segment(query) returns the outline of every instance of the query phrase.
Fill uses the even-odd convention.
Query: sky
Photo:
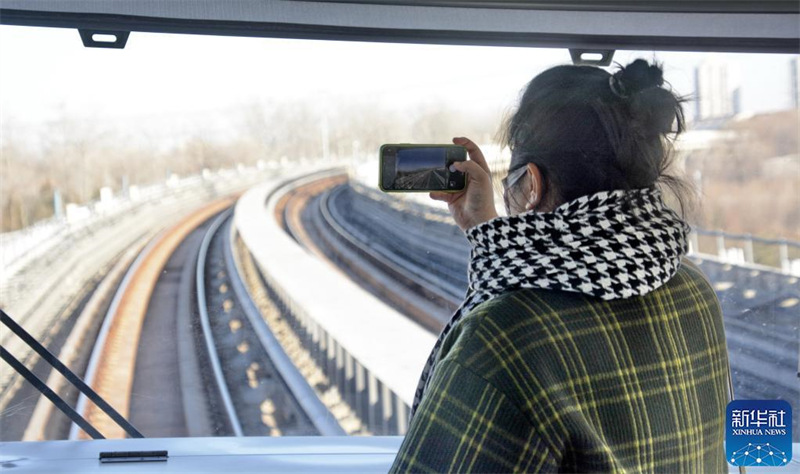
[[[236,124],[231,121],[231,113],[251,105],[306,98],[317,102],[320,113],[344,103],[358,102],[405,110],[427,104],[450,104],[467,114],[480,114],[488,110],[511,109],[520,91],[533,76],[550,66],[570,63],[567,49],[548,49],[394,44],[132,33],[124,50],[83,48],[77,30],[0,26],[0,119],[4,131],[13,130],[16,137],[34,136],[41,126],[64,116],[77,117],[85,121],[123,127],[135,135],[173,137],[200,132],[221,137],[235,133]],[[730,54],[621,51],[613,58],[624,65],[638,57],[664,62],[666,78],[679,94],[692,94],[694,66],[713,55],[730,66],[730,87],[742,87],[742,110],[756,114],[790,107],[789,55]]]
[[[399,150],[397,157],[397,165],[398,171],[407,172],[411,172],[423,169],[430,169],[443,167],[445,163],[444,151],[442,149],[430,148],[418,148],[411,150]]]

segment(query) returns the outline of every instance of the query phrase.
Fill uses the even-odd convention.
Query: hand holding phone
[[[457,225],[464,230],[496,217],[490,171],[487,163],[479,147],[466,137],[453,138],[454,145],[432,145],[386,144],[381,147],[380,152],[379,188],[386,192],[416,192],[429,191],[432,199],[446,202]],[[468,153],[470,160],[466,159]]]
[[[452,139],[455,144],[465,147],[469,155],[470,160],[454,164],[458,169],[467,175],[466,189],[461,192],[451,193],[433,192],[429,194],[432,199],[446,202],[451,213],[457,225],[464,231],[498,216],[495,209],[490,169],[480,148],[472,141],[462,136]]]

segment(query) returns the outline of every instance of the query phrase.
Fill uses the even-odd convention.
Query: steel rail
[[[217,217],[205,233],[198,255],[196,263],[196,285],[198,309],[206,347],[208,352],[210,363],[222,402],[233,432],[235,436],[244,436],[243,431],[234,406],[221,366],[219,355],[216,349],[211,331],[206,299],[205,282],[205,266],[211,241],[217,231],[232,213],[234,209],[228,209]]]
[[[163,230],[152,238],[146,247],[142,250],[128,269],[118,287],[107,311],[93,347],[84,377],[84,381],[87,385],[92,386],[101,362],[104,347],[122,300],[130,283],[144,260],[164,234]],[[82,393],[77,401],[76,408],[77,413],[84,413],[89,399]],[[78,439],[80,428],[77,424],[73,423],[70,428],[69,439],[74,440]]]
[[[457,307],[461,302],[461,298],[455,296],[456,290],[450,285],[446,288],[442,286],[441,282],[435,282],[424,277],[424,272],[414,273],[415,269],[402,260],[383,255],[362,242],[367,236],[357,236],[354,230],[338,221],[340,217],[336,210],[331,209],[330,199],[331,193],[326,192],[320,199],[320,211],[327,225],[351,245],[385,267],[392,268],[395,273],[408,282],[418,282],[420,277],[428,284],[426,288],[444,301]]]
[[[366,244],[396,264],[402,266],[409,272],[415,276],[415,280],[423,280],[426,284],[439,287],[451,296],[456,305],[462,300],[465,293],[463,287],[453,283],[446,278],[432,274],[424,267],[408,258],[405,253],[398,253],[392,246],[399,244],[400,249],[410,235],[417,245],[421,242],[426,242],[430,247],[425,251],[429,256],[434,255],[447,260],[456,260],[453,254],[447,247],[441,246],[444,241],[441,237],[431,240],[431,235],[420,232],[418,228],[411,232],[406,232],[405,239],[399,238],[394,242],[388,242],[380,243],[380,240],[372,237],[377,235],[369,222],[354,224],[349,223],[343,217],[343,212],[337,203],[345,193],[345,187],[339,187],[330,191],[331,196],[326,196],[325,203],[334,219],[348,232],[362,242],[378,241],[379,243],[374,246]],[[357,204],[363,198],[356,193],[357,197],[353,199],[351,212],[358,213],[372,213],[371,209],[357,209],[360,206],[386,205],[386,202],[378,203],[372,202]],[[385,213],[386,219],[377,219],[382,221],[393,220],[389,213]],[[369,234],[358,232],[357,228],[371,231]],[[371,197],[363,201],[374,201]],[[383,212],[380,208],[377,212]],[[381,252],[382,247],[385,251]]]
[[[306,246],[300,237],[302,234],[297,227],[296,222],[292,219],[290,219],[290,209],[296,197],[295,191],[289,191],[281,198],[285,200],[282,211],[284,227],[285,232],[301,246]],[[301,223],[299,227],[303,227]]]
[[[316,393],[288,356],[258,310],[241,276],[242,274],[239,264],[234,256],[234,240],[235,226],[231,225],[230,232],[225,232],[224,255],[231,284],[243,310],[264,349],[291,393],[302,409],[322,436],[341,436],[346,434],[336,419],[322,402]]]

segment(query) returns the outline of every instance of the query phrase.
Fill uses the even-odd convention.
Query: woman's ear
[[[527,166],[528,172],[528,176],[530,180],[530,188],[528,191],[526,209],[531,210],[536,208],[542,200],[544,191],[544,183],[541,172],[536,164],[532,163],[528,163]]]

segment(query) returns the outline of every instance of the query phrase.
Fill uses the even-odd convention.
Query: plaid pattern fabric
[[[644,295],[666,283],[675,273],[687,248],[686,237],[690,227],[662,201],[660,190],[653,188],[605,191],[584,196],[562,205],[548,213],[529,212],[496,218],[475,226],[466,231],[466,236],[472,245],[469,270],[469,289],[463,302],[443,328],[422,371],[411,409],[412,418],[418,408],[435,368],[442,343],[453,326],[476,306],[504,293],[523,288],[537,288],[585,293],[608,301]]]
[[[662,287],[641,297],[607,301],[578,293],[532,289],[524,289],[505,294],[475,308],[456,325],[443,343],[440,360],[390,472],[582,472],[605,471],[628,472],[728,472],[723,450],[728,363],[721,311],[713,289],[698,268],[685,259],[676,275]]]

